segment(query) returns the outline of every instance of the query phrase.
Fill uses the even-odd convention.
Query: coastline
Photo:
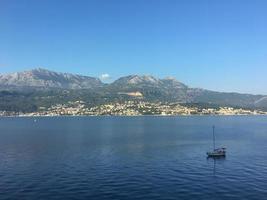
[[[20,115],[4,116],[0,116],[0,118],[56,118],[67,117],[71,118],[82,117],[232,117],[245,116],[243,117],[252,116],[267,116],[267,114],[231,114],[227,115],[219,114],[215,114],[211,115],[207,114],[192,114],[190,115],[53,115],[55,116],[47,115],[37,115],[33,116],[25,115]]]

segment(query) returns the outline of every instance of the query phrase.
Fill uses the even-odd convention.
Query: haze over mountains
[[[267,97],[263,95],[256,95],[233,93],[225,93],[196,88],[191,88],[173,78],[158,79],[152,76],[145,76],[131,75],[120,78],[109,84],[105,84],[98,78],[86,76],[76,75],[68,73],[59,73],[39,68],[28,71],[18,72],[4,75],[0,75],[0,110],[14,110],[19,111],[23,105],[31,110],[37,109],[41,106],[50,106],[57,103],[63,103],[70,100],[83,100],[89,105],[99,104],[109,102],[131,100],[135,100],[171,102],[177,102],[187,104],[201,104],[215,106],[231,106],[247,108],[256,108],[267,109]]]

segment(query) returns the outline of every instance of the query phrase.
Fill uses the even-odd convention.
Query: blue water
[[[0,118],[0,199],[95,199],[151,199],[155,200],[180,199],[217,199],[253,199],[258,200],[267,199],[267,116],[246,116],[224,117],[202,116],[200,117],[68,117],[46,118]],[[212,148],[212,125],[216,125],[216,137],[218,146],[223,145],[227,147],[228,153],[225,159],[214,160],[206,158],[205,153]]]

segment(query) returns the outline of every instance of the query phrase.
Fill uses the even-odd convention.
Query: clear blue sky
[[[25,70],[40,66],[52,70],[75,73],[93,76],[108,73],[114,78],[130,74],[150,74],[158,77],[173,76],[190,86],[222,91],[234,91],[248,93],[258,93],[267,94],[267,0],[261,0],[125,0],[35,0],[0,0],[0,72],[4,73]]]

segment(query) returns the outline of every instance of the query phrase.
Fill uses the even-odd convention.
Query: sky
[[[38,67],[61,72],[67,72],[97,77],[101,77],[106,81],[111,81],[119,77],[131,74],[137,74],[152,75],[161,78],[171,76],[192,87],[197,87],[219,91],[236,92],[258,94],[267,94],[267,1],[263,0],[128,0],[0,0],[0,73],[6,73],[26,70]]]

